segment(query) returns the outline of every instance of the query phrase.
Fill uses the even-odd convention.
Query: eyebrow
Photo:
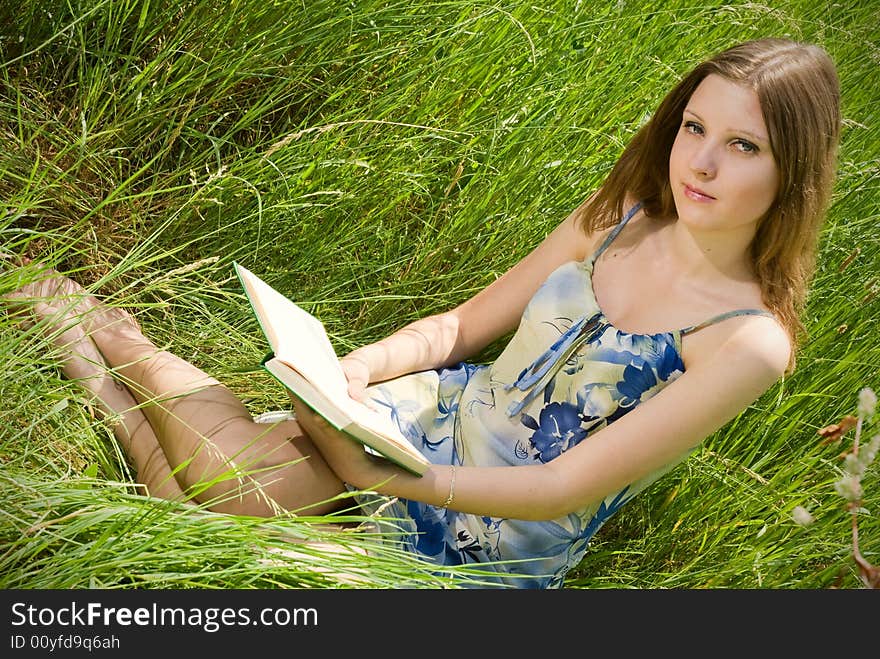
[[[742,134],[750,137],[756,141],[764,143],[769,145],[769,140],[765,137],[744,129],[731,129],[731,131],[738,134]],[[691,114],[695,117],[701,121],[704,121],[699,115],[688,108],[685,108],[684,111]]]

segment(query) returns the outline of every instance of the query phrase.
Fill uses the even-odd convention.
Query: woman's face
[[[687,103],[669,158],[669,176],[678,217],[689,225],[707,230],[727,230],[748,225],[755,226],[775,201],[779,185],[779,170],[769,144],[769,136],[756,93],[719,75],[711,74],[702,80]]]

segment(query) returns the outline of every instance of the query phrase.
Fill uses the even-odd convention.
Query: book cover
[[[430,463],[400,432],[394,423],[386,416],[349,396],[347,379],[323,325],[319,320],[238,263],[232,263],[271,350],[262,363],[263,368],[333,426],[366,447],[370,453],[377,453],[416,475],[423,475]]]

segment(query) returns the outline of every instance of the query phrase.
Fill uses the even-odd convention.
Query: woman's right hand
[[[348,392],[351,398],[366,403],[366,394],[365,390],[370,380],[370,373],[368,364],[357,356],[350,354],[340,358],[340,364],[347,379],[348,383]]]

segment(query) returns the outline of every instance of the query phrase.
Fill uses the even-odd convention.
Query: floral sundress
[[[529,301],[516,331],[502,353],[490,365],[462,362],[453,367],[412,373],[367,388],[372,400],[388,413],[406,437],[436,465],[515,466],[549,462],[647,400],[684,373],[681,351],[681,336],[730,317],[749,314],[772,315],[761,309],[744,309],[726,312],[692,327],[655,334],[631,334],[613,326],[598,305],[592,284],[593,264],[642,205],[631,208],[589,260],[567,262],[551,273]],[[476,563],[488,572],[487,587],[562,588],[566,573],[582,559],[592,537],[612,514],[683,459],[687,454],[667,466],[587,507],[551,521],[532,521],[467,514],[410,500],[362,494],[356,498],[365,510],[375,512],[392,540],[439,567]]]

